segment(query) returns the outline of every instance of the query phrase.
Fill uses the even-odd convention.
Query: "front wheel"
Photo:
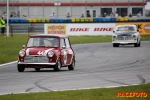
[[[141,43],[142,42],[139,42],[138,47],[140,47]]]
[[[58,71],[61,70],[61,62],[59,57],[56,64],[54,67],[54,71]]]
[[[40,68],[35,68],[36,71],[40,71]]]
[[[74,70],[75,66],[75,59],[73,57],[71,65],[68,66],[69,71],[70,70]]]
[[[119,44],[113,44],[113,47],[119,47]]]
[[[18,64],[17,66],[18,72],[24,72],[25,68],[23,65]]]
[[[136,43],[135,42],[134,47],[138,47],[138,43]]]

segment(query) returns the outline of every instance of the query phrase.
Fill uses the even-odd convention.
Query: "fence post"
[[[13,37],[13,29],[11,25],[9,25],[9,33],[11,33],[11,37]]]

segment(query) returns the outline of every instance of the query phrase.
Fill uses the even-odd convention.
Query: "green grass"
[[[0,96],[0,100],[150,100],[150,95],[149,97],[150,91],[150,84],[142,84],[144,85],[129,86],[113,88],[106,88],[94,89],[78,90],[59,91],[55,92],[44,92],[21,94],[12,94],[2,95]],[[148,94],[147,97],[117,97],[117,94],[118,92],[123,93],[123,92],[125,93],[134,92],[138,93],[139,92],[143,92]]]
[[[18,53],[21,48],[22,50],[22,44],[23,46],[26,42],[28,37],[28,34],[14,34],[14,36],[13,37],[9,36],[11,37],[6,37],[0,34],[0,56],[1,54],[0,59],[0,64],[6,63],[12,61],[14,61],[18,59]],[[107,42],[111,42],[111,36],[69,36],[71,43],[71,44],[75,44],[90,43],[96,43]],[[140,40],[145,41],[150,41],[150,36],[142,36],[142,39]]]

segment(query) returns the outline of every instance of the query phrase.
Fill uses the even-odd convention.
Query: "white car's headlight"
[[[19,53],[20,57],[24,57],[25,55],[25,51],[21,50]]]
[[[137,39],[137,36],[135,35],[131,36],[134,38],[132,39]]]
[[[116,40],[117,36],[113,35],[115,36],[112,36],[113,41]]]
[[[47,57],[53,57],[54,53],[51,51],[49,51],[47,55],[49,56]]]

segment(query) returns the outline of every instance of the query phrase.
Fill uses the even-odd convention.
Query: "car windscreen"
[[[27,47],[37,47],[41,46],[48,47],[59,47],[59,42],[58,38],[48,37],[33,37],[29,38],[29,39],[27,43]]]
[[[135,33],[135,30],[136,32],[135,27],[131,26],[119,26],[121,27],[117,27],[116,31],[118,32],[127,31],[134,31]]]

